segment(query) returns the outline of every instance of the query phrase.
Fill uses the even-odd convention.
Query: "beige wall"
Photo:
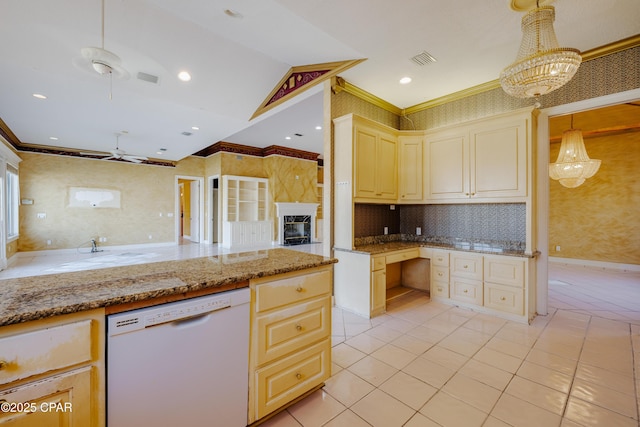
[[[202,176],[204,169],[203,159],[189,158],[182,162],[175,168],[152,166],[31,153],[19,153],[22,160],[19,171],[21,197],[34,199],[33,205],[20,206],[20,237],[18,243],[18,251],[27,251],[83,247],[89,247],[91,238],[106,237],[108,241],[101,246],[174,242],[175,218],[166,215],[175,211],[175,175],[191,175]],[[121,205],[120,209],[104,208],[73,208],[69,206],[69,187],[84,187],[117,190],[121,195]],[[46,213],[46,219],[37,218],[37,213]],[[47,240],[51,240],[51,245],[47,245]]]
[[[585,139],[585,145],[590,158],[602,160],[601,167],[594,177],[588,179],[581,186],[571,189],[564,187],[556,181],[550,179],[549,251],[549,255],[558,257],[628,264],[640,264],[640,175],[638,167],[640,163],[640,132],[619,135]],[[560,143],[553,143],[550,150],[550,158],[553,162],[557,157]],[[557,245],[562,249],[558,252],[554,249]]]

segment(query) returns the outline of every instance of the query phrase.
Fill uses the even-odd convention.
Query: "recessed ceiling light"
[[[47,97],[45,95],[37,93],[32,94],[33,97],[40,99],[47,99]]]
[[[52,140],[56,141],[60,138],[52,136],[48,138],[51,140]]]
[[[291,137],[290,136],[286,136],[285,139],[287,140],[291,140]]]
[[[227,16],[234,18],[239,19],[243,18],[243,15],[240,13],[234,10],[230,9],[225,9],[224,12]]]
[[[407,84],[411,82],[413,80],[409,77],[404,77],[399,80],[400,85],[401,84]]]
[[[316,130],[320,130],[323,128],[320,126],[316,126],[315,128]]]
[[[192,126],[191,129],[194,130],[199,130],[200,128],[196,126]]]
[[[178,73],[178,78],[182,81],[187,82],[191,80],[191,74],[186,71],[182,71]]]

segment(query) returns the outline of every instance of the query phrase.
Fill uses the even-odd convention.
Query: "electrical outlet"
[[[148,235],[149,240],[153,240],[151,239],[153,238],[151,234]]]
[[[40,219],[45,219],[47,215],[45,214],[47,213],[37,213],[37,218]]]
[[[416,227],[416,235],[420,236],[422,234],[421,229],[421,227]]]
[[[52,240],[48,239],[46,242],[46,243],[48,246],[52,244]]]
[[[390,204],[390,210],[395,210],[396,206],[392,204],[391,206]]]
[[[384,227],[384,235],[388,235],[388,227]]]
[[[561,250],[561,246],[560,245],[556,245],[555,247],[555,251],[558,252],[562,251]]]

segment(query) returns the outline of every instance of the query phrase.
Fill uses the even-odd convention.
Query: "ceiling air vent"
[[[436,59],[426,51],[424,51],[419,54],[418,54],[413,57],[409,59],[419,66],[423,66],[432,63],[436,62]]]
[[[137,79],[148,82],[154,84],[158,84],[159,78],[160,77],[156,76],[142,72],[138,72],[137,75]]]
[[[191,136],[192,134],[191,132],[185,131],[181,133],[184,136]]]

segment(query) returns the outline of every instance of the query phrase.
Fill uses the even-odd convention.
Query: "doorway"
[[[208,215],[210,220],[208,230],[208,240],[213,244],[220,243],[221,221],[221,201],[220,178],[216,175],[208,178],[209,187],[209,192]]]
[[[203,178],[188,176],[176,176],[175,194],[176,194],[175,234],[177,243],[185,241],[189,241],[193,243],[199,243],[203,235],[204,224],[202,220],[204,216],[203,211]]]

